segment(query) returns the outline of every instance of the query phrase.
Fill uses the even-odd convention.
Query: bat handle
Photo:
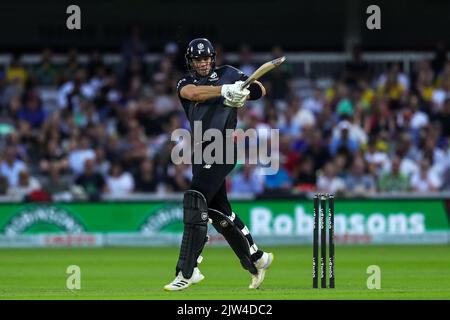
[[[250,78],[246,80],[241,86],[241,90],[242,90],[248,87],[253,81],[250,81]]]

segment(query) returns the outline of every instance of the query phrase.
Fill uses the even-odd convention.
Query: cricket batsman
[[[196,264],[201,262],[201,253],[207,240],[207,225],[210,220],[217,231],[224,237],[235,253],[244,269],[248,270],[251,275],[250,289],[258,289],[264,280],[265,272],[273,262],[273,254],[258,249],[251,236],[248,229],[242,221],[232,210],[228,200],[225,182],[226,176],[234,169],[236,162],[236,156],[232,162],[205,164],[204,159],[200,164],[192,163],[193,176],[190,188],[184,193],[183,204],[183,215],[184,229],[178,261],[176,266],[175,279],[163,288],[168,291],[176,291],[184,289],[205,279]],[[210,129],[217,129],[221,131],[224,139],[231,139],[225,135],[226,129],[235,129],[237,122],[237,109],[243,107],[247,100],[255,100],[264,96],[266,91],[263,85],[257,81],[253,82],[248,88],[242,89],[242,84],[248,77],[236,68],[228,65],[216,67],[215,62],[216,53],[210,41],[204,38],[193,39],[189,44],[185,56],[189,75],[179,81],[177,85],[177,92],[190,124],[192,130],[194,130],[194,122],[201,122],[203,131]],[[202,141],[202,148],[209,143]]]

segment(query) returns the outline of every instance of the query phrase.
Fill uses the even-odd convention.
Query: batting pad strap
[[[257,252],[258,250],[258,246],[257,248],[256,244],[253,244],[250,248],[250,253],[251,255]]]
[[[249,233],[249,231],[247,227],[246,226],[242,229],[241,230],[244,236],[248,235]]]

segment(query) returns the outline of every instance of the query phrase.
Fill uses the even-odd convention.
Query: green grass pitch
[[[312,251],[311,246],[292,247],[272,247],[264,249],[274,252],[275,259],[260,290],[249,290],[250,276],[241,266],[231,249],[224,247],[206,247],[203,253],[204,259],[200,267],[206,279],[182,292],[166,292],[161,288],[174,278],[174,267],[178,254],[178,248],[128,248],[0,249],[0,299],[221,299],[405,299],[450,299],[450,246],[441,245],[423,246],[337,246],[336,251],[336,289],[312,289],[311,269]],[[81,269],[81,290],[66,289],[66,270],[69,265],[78,265]],[[371,265],[378,265],[381,269],[381,289],[368,290],[367,285],[367,267]]]

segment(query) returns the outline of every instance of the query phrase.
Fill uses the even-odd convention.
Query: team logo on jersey
[[[197,46],[198,49],[201,50],[204,48],[204,44],[203,43],[199,43]]]
[[[208,80],[209,81],[215,81],[219,80],[218,76],[216,72],[213,72],[210,76]]]

